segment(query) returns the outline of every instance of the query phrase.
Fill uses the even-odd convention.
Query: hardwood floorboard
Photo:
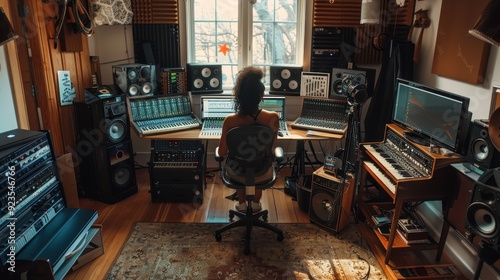
[[[80,208],[96,210],[99,214],[96,224],[102,225],[102,235],[104,250],[104,254],[93,261],[68,274],[64,279],[104,279],[128,238],[133,225],[138,221],[163,222],[211,223],[229,223],[228,210],[234,208],[235,201],[226,198],[234,193],[233,189],[228,188],[222,184],[217,172],[208,173],[214,177],[207,176],[206,188],[204,192],[204,200],[202,204],[190,202],[152,202],[150,191],[149,175],[147,168],[136,169],[136,174],[138,185],[138,193],[114,204],[108,204],[85,198],[80,199]],[[301,210],[297,202],[284,192],[284,177],[291,172],[285,167],[280,173],[278,180],[273,188],[264,191],[262,200],[263,208],[269,210],[268,223],[309,223],[308,214]]]

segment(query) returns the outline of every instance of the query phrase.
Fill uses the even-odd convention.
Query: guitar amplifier
[[[313,173],[311,188],[311,196],[309,212],[310,221],[328,231],[333,232],[339,232],[348,224],[348,220],[351,210],[354,190],[355,186],[353,177],[349,175],[342,187],[342,180],[325,172],[323,166]]]

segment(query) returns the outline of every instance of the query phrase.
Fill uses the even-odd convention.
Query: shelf
[[[360,204],[360,208],[365,218],[368,225],[372,230],[373,234],[375,234],[377,238],[380,242],[385,250],[389,249],[388,248],[388,236],[382,235],[377,229],[373,229],[375,225],[371,218],[372,214],[373,215],[381,214],[375,210],[377,206],[379,209],[390,210],[395,206],[391,203],[387,203],[383,202],[381,203],[366,203]],[[429,244],[415,244],[407,245],[396,233],[392,249],[393,250],[433,250],[438,248],[438,244],[431,238],[428,239],[432,242]]]

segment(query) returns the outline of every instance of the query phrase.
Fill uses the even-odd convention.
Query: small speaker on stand
[[[500,166],[500,152],[495,147],[492,141],[500,141],[490,137],[490,126],[493,133],[495,129],[499,125],[495,125],[495,121],[493,121],[489,124],[481,120],[475,120],[470,123],[470,127],[469,131],[470,137],[466,159],[470,163],[481,170],[484,171],[488,169]],[[491,134],[494,135],[499,135],[497,134]]]
[[[156,66],[147,64],[123,64],[121,65],[116,65],[112,67],[114,83],[117,88],[121,90],[121,92],[129,96],[148,95],[153,95],[156,90]]]
[[[222,85],[223,84],[222,77],[222,66],[214,64],[202,64],[188,63],[186,68],[187,74],[188,86],[188,90],[193,94],[210,94],[221,93],[223,92]]]
[[[302,67],[292,66],[270,66],[270,88],[269,93],[272,94],[288,95],[293,96],[299,96],[301,91],[301,81]]]

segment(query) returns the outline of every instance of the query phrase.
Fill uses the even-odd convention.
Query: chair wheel
[[[251,254],[250,253],[250,249],[249,248],[245,248],[244,250],[244,254],[247,255]]]
[[[220,233],[216,233],[215,235],[216,239],[217,242],[221,242],[222,238],[222,235]]]
[[[284,237],[282,233],[279,233],[277,237],[277,241],[281,242],[282,240],[283,242]]]

